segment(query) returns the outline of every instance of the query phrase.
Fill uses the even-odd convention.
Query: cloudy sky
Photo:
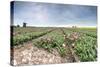
[[[45,26],[43,27],[48,26],[74,26],[72,25],[81,26],[97,26],[97,7],[95,6],[90,6],[76,5],[60,4],[43,3],[27,2],[21,2],[18,1],[14,2],[14,14],[13,12],[14,18],[14,25],[18,25],[16,24],[22,25],[24,21],[25,22],[26,22],[28,26]]]

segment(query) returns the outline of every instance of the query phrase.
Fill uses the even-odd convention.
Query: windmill
[[[27,25],[28,24],[24,21],[28,19],[26,18],[24,18],[23,27],[26,27]]]

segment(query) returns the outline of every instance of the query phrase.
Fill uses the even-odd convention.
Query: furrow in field
[[[15,36],[13,37],[12,42],[12,46],[17,46],[24,43],[32,40],[33,39],[35,39],[45,35],[53,31],[54,30],[56,29],[53,29],[48,31],[42,32],[33,32],[21,35]]]
[[[76,54],[73,48],[72,44],[74,44],[76,43],[72,40],[70,38],[67,34],[68,34],[68,30],[67,33],[62,29],[61,28],[62,33],[64,36],[64,40],[65,48],[68,49],[69,49],[69,51],[72,56],[74,60],[72,61],[76,62],[80,62],[80,60],[78,56]],[[68,42],[72,41],[72,43],[68,43],[67,41],[70,41]],[[72,32],[69,33],[71,34]],[[74,34],[72,34],[72,35],[73,35]],[[73,36],[73,38],[74,38],[74,37]]]
[[[30,65],[35,64],[45,64],[60,63],[73,62],[73,59],[69,51],[67,51],[66,57],[60,57],[62,56],[58,53],[61,52],[58,50],[62,50],[62,47],[60,47],[62,45],[63,43],[63,36],[60,30],[57,29],[47,34],[36,39],[35,39],[31,42],[23,43],[26,45],[22,45],[24,46],[19,48],[14,48],[14,57],[11,59],[13,59],[12,62],[14,62],[15,65],[21,65],[21,64],[23,65],[28,64],[32,64]],[[34,45],[35,43],[36,42],[40,40],[41,40],[42,37],[42,39],[45,38],[43,39],[48,38],[52,38],[56,40],[55,42],[58,41],[57,45],[60,46],[58,48],[53,49],[53,51],[52,52],[48,52],[48,51],[42,48],[38,48],[38,47]]]
[[[80,33],[82,30],[78,31],[72,31],[74,32],[78,32],[79,34],[79,39],[75,42],[74,46],[75,45],[74,49],[76,54],[79,56],[80,60],[84,62],[85,61],[96,61],[97,57],[97,38],[92,37],[82,33]],[[66,35],[68,30],[64,30],[66,31]]]

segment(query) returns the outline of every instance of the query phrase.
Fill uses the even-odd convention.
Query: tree
[[[17,25],[17,27],[20,27],[20,25]]]

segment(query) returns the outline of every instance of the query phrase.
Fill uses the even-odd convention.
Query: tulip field
[[[80,62],[95,61],[97,60],[97,47],[98,49],[97,42],[97,29],[95,28],[73,28],[57,27],[24,27],[26,28],[20,27],[16,27],[14,28],[13,29],[13,40],[11,45],[14,47],[22,45],[25,43],[30,42],[28,41],[32,42],[33,45],[40,49],[44,49],[46,51],[50,53],[54,53],[53,52],[55,49],[59,54],[61,57],[66,58],[69,54],[72,59],[72,62]]]

